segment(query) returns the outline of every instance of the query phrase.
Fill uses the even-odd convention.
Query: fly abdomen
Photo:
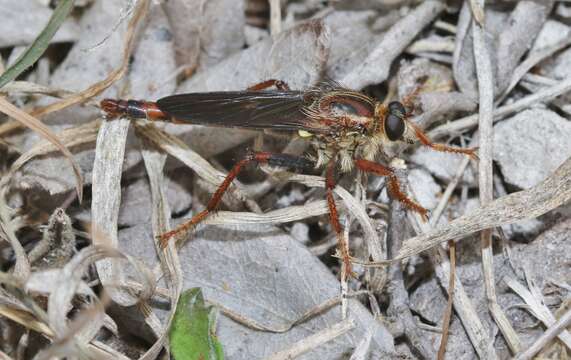
[[[167,121],[171,118],[159,109],[155,102],[131,100],[103,99],[100,104],[103,111],[111,118],[122,117],[128,117],[134,119],[142,119]]]

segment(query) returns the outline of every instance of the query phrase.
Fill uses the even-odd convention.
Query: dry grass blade
[[[0,112],[1,112],[15,119],[25,125],[25,126],[38,133],[63,153],[65,157],[69,160],[76,178],[76,191],[80,202],[82,198],[83,188],[83,181],[81,176],[81,172],[70,151],[65,147],[57,136],[45,125],[39,120],[17,108],[2,97],[0,97]]]
[[[146,16],[149,4],[149,0],[140,0],[137,4],[132,17],[129,21],[125,41],[125,47],[123,55],[123,60],[120,67],[111,72],[108,77],[101,81],[92,85],[85,90],[56,103],[35,110],[33,113],[39,116],[60,110],[75,104],[82,103],[91,98],[99,94],[123,76],[127,70],[129,63],[129,55],[131,54],[134,43],[137,26]]]
[[[441,286],[450,288],[450,284],[454,282],[454,289],[452,292],[453,300],[452,304],[477,354],[482,358],[492,359],[497,358],[487,331],[479,317],[475,307],[472,302],[471,298],[467,294],[461,281],[457,274],[452,275],[450,271],[452,267],[445,251],[442,247],[436,246],[433,252],[435,267],[435,272]],[[422,222],[418,214],[409,213],[409,218],[412,224],[416,225],[417,233],[429,233],[443,212],[435,212],[434,216],[429,223]],[[449,185],[441,201],[446,202],[452,191],[463,174],[468,161],[461,163],[456,173],[455,177]],[[477,138],[472,141],[471,145],[476,145]],[[450,280],[451,276],[454,276],[454,281]],[[444,206],[439,204],[438,209]]]
[[[455,275],[456,263],[456,246],[454,241],[449,241],[450,263],[450,273],[448,291],[448,298],[447,302],[446,311],[443,317],[442,324],[442,335],[437,357],[438,360],[443,360],[446,352],[446,347],[449,335],[449,330],[451,318],[452,316],[455,281],[456,273]]]
[[[281,31],[281,24],[282,20],[281,9],[281,2],[278,0],[269,0],[270,8],[270,31],[271,35],[275,38]]]
[[[483,18],[478,19],[476,15],[484,12],[484,0],[475,0],[471,2],[474,21],[472,25],[474,61],[475,61],[478,84],[479,110],[479,131],[480,145],[478,153],[480,159],[478,176],[480,205],[487,206],[493,199],[493,143],[494,139],[493,124],[494,92],[494,78],[490,54],[486,42]],[[492,229],[484,229],[480,235],[480,240],[482,268],[489,310],[502,333],[511,351],[516,354],[521,348],[519,339],[511,324],[497,302],[493,262]]]
[[[9,208],[6,202],[6,196],[5,196],[8,186],[3,186],[0,190],[0,236],[2,235],[7,239],[11,246],[16,259],[13,272],[14,276],[20,279],[26,279],[29,277],[31,270],[30,263],[24,248],[15,234],[15,230],[11,222],[11,218],[9,212]],[[5,177],[0,180],[0,184],[4,184],[5,181],[8,181],[9,177]]]
[[[507,285],[517,294],[522,298],[529,307],[531,314],[537,318],[548,327],[552,327],[557,321],[549,309],[545,304],[545,302],[541,295],[540,291],[532,289],[530,291],[514,279],[507,277],[504,280]],[[563,330],[556,336],[571,350],[571,334],[568,330]]]
[[[427,233],[412,238],[405,242],[397,257],[388,261],[397,261],[420,253],[441,243],[452,239],[461,238],[478,231],[516,222],[526,219],[535,218],[571,200],[571,158],[569,158],[548,178],[533,188],[508,195],[495,200],[489,204],[481,207],[470,213],[454,220],[444,227],[432,230]]]
[[[176,247],[171,243],[166,248],[161,249],[157,241],[155,241],[156,248],[160,259],[162,268],[167,280],[170,300],[170,308],[168,316],[161,333],[155,342],[141,359],[152,359],[156,358],[167,340],[168,330],[172,322],[177,308],[178,300],[182,291],[183,281],[183,276],[181,266]],[[169,221],[170,211],[165,192],[163,170],[166,159],[166,154],[156,152],[156,151],[146,149],[142,151],[146,169],[149,177],[151,188],[151,195],[153,208],[152,213],[153,234],[155,238],[171,229]]]
[[[343,78],[342,83],[348,87],[357,89],[362,88],[368,85],[380,83],[387,79],[392,63],[418,34],[443,11],[445,7],[442,3],[435,1],[425,1],[403,18],[388,31],[376,48],[367,57],[363,62]]]
[[[31,313],[13,308],[5,305],[0,305],[0,316],[4,317],[11,320],[27,329],[32,330],[50,337],[54,335],[53,331],[49,327],[49,326],[42,322],[37,319]]]
[[[554,45],[540,50],[536,53],[529,57],[525,60],[519,65],[515,68],[509,84],[507,88],[503,92],[496,100],[496,103],[501,103],[506,96],[511,92],[522,78],[535,66],[542,61],[548,58],[557,52],[563,50],[571,45],[571,38],[565,38]]]
[[[364,338],[360,341],[355,350],[351,356],[349,360],[364,360],[368,359],[368,354],[372,337],[373,335],[372,330],[368,330]]]
[[[81,283],[88,266],[99,259],[110,257],[121,257],[120,253],[110,248],[90,246],[79,252],[62,270],[58,281],[55,285],[56,289],[50,295],[48,299],[48,314],[49,322],[58,337],[63,337],[69,331],[69,325],[67,319],[67,309],[72,308],[72,301]]]
[[[261,324],[251,319],[249,319],[227,308],[222,304],[210,301],[209,302],[221,310],[222,313],[237,322],[255,330],[274,333],[284,333],[290,330],[294,327],[307,321],[312,318],[322,314],[342,302],[342,296],[337,296],[326,301],[308,310],[297,319],[286,324],[275,325],[273,326]],[[347,294],[346,298],[352,298],[368,292],[365,291],[359,291]]]
[[[145,124],[135,123],[134,125],[138,134],[151,142],[157,147],[176,158],[182,162],[198,174],[202,178],[212,184],[217,185],[225,179],[226,175],[212,166],[209,162],[191,149],[182,141],[174,136],[167,133],[150,124]]]
[[[20,280],[12,274],[7,274],[0,271],[0,283],[4,287],[0,294],[0,314],[20,324],[26,328],[37,331],[48,336],[53,336],[54,333],[48,324],[48,317],[44,311],[35,301],[32,296],[23,291],[24,286]]]
[[[378,234],[375,230],[370,218],[368,216],[366,210],[360,202],[346,190],[342,186],[337,186],[333,189],[336,195],[343,200],[344,204],[347,208],[347,213],[356,218],[365,234],[365,239],[368,244],[379,244]],[[304,175],[294,175],[288,176],[287,180],[299,183],[311,187],[318,187],[325,188],[325,181],[323,177]]]
[[[93,245],[103,245],[118,248],[118,242],[117,228],[121,194],[121,177],[124,158],[126,140],[130,121],[124,119],[105,122],[101,127],[97,139],[92,181],[92,229],[98,231],[93,236]],[[96,264],[101,281],[104,286],[114,284],[118,279],[123,280],[124,271],[120,263],[115,259],[103,259]],[[113,288],[107,290],[114,301],[125,306],[135,304],[136,300],[129,293]]]
[[[91,353],[92,356],[96,359],[105,359],[126,360],[130,360],[132,359],[121,353],[117,350],[113,349],[111,346],[99,341],[94,340],[88,345],[88,349]]]
[[[73,92],[61,89],[49,87],[34,83],[26,81],[12,81],[0,89],[0,94],[26,94],[35,95],[39,94],[62,98],[69,96],[73,94]],[[0,134],[4,133],[3,132],[0,126]]]
[[[471,299],[466,292],[460,278],[456,275],[454,281],[455,285],[453,295],[453,306],[460,319],[467,334],[476,352],[480,358],[491,359],[496,359],[497,356],[493,347],[493,341],[490,340],[489,332],[480,319]],[[437,246],[435,253],[435,260],[438,265],[435,270],[441,284],[449,284],[451,275],[448,270],[450,266],[445,250]]]
[[[65,334],[59,334],[49,347],[42,349],[34,358],[38,360],[46,360],[66,357],[71,358],[76,357],[80,358],[85,357],[90,358],[88,343],[95,337],[103,325],[106,318],[105,307],[110,301],[104,292],[101,297],[80,311],[69,323],[68,329]]]
[[[408,344],[410,344],[411,350],[419,354],[423,358],[430,358],[433,354],[433,350],[432,345],[424,335],[418,326],[410,307],[410,298],[405,283],[404,267],[400,262],[396,262],[389,265],[388,271],[389,285],[390,290],[389,295],[390,302],[387,311],[387,315],[394,319],[402,328]],[[402,234],[406,233],[407,219],[407,208],[399,201],[393,198],[390,203],[390,207],[387,240],[387,257],[393,257],[401,249],[403,238]],[[395,168],[395,175],[404,187],[408,186],[407,175],[406,171],[402,168]],[[391,165],[394,165],[396,161],[392,161]]]
[[[67,129],[56,135],[65,147],[73,147],[82,144],[95,142],[99,128],[101,124],[101,120],[97,120],[77,127]],[[27,162],[33,158],[39,156],[44,155],[57,150],[57,147],[45,141],[41,141],[25,153],[20,156],[11,166],[10,171],[13,173],[23,166]]]
[[[484,1],[480,0],[469,0],[470,10],[471,8],[472,15],[477,24],[482,27],[484,26],[485,19],[484,6]]]
[[[200,155],[191,149],[182,141],[176,137],[165,132],[150,124],[143,125],[136,123],[134,125],[138,134],[152,143],[158,148],[179,160],[190,168],[200,177],[212,185],[217,187],[225,179],[226,174],[216,169],[206,160]],[[233,187],[229,190],[228,195],[236,197],[243,201],[248,198],[242,189],[242,185],[235,179]]]
[[[506,116],[525,109],[538,102],[548,102],[561,95],[571,92],[571,78],[566,78],[555,85],[534,93],[510,104],[498,108],[493,111],[494,123]],[[436,139],[449,134],[454,134],[461,133],[470,129],[478,124],[478,113],[441,125],[430,131],[426,134],[432,139]]]
[[[241,212],[219,211],[215,215],[204,220],[202,224],[218,225],[229,224],[235,225],[244,224],[279,224],[302,220],[312,217],[324,215],[328,213],[328,208],[325,200],[321,200],[308,203],[304,205],[296,206],[292,206],[285,208],[266,212],[261,214],[249,212]]]
[[[554,338],[562,333],[571,323],[571,310],[569,310],[556,322],[552,324],[536,342],[525,351],[519,354],[515,358],[515,360],[529,360],[533,358],[542,348]],[[569,347],[569,344],[566,345]]]
[[[140,0],[137,4],[133,15],[129,22],[125,41],[125,45],[122,62],[120,66],[109,74],[105,79],[92,85],[86,89],[80,92],[66,98],[60,101],[41,108],[36,109],[30,114],[39,117],[68,107],[72,105],[82,103],[99,94],[118,80],[124,75],[128,68],[130,55],[132,51],[135,40],[135,36],[137,27],[145,17],[149,4],[149,0]],[[17,123],[9,123],[2,127],[2,132],[6,132],[18,128]]]

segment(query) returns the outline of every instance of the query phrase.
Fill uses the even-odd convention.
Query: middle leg
[[[290,90],[289,86],[285,81],[274,79],[269,79],[262,82],[253,85],[247,88],[247,90],[252,91],[259,91],[275,86],[278,90],[283,91]]]
[[[362,159],[358,159],[354,161],[357,168],[363,171],[373,173],[379,176],[387,177],[387,188],[390,195],[405,205],[409,209],[419,213],[426,222],[428,219],[427,215],[428,211],[423,207],[413,200],[409,198],[401,188],[398,179],[391,168],[374,162]]]
[[[326,170],[326,195],[329,213],[330,222],[336,234],[338,243],[338,247],[346,274],[354,276],[350,259],[350,255],[348,242],[344,235],[343,228],[339,220],[339,216],[334,196],[334,189],[336,185],[335,176],[336,162],[334,157],[329,163]]]

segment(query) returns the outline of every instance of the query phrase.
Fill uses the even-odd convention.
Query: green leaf
[[[13,80],[37,61],[47,48],[51,40],[61,25],[67,17],[73,7],[74,0],[61,0],[52,15],[49,21],[44,29],[34,41],[18,58],[0,77],[0,88],[9,82]]]
[[[192,288],[183,292],[179,300],[171,328],[169,333],[170,341],[170,349],[175,360],[224,360],[222,346],[215,335],[216,318],[217,312],[213,307],[205,305],[203,296],[200,288]]]

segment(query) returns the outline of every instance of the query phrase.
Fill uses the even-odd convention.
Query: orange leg
[[[474,160],[478,160],[476,153],[476,149],[468,149],[453,147],[442,144],[437,143],[433,143],[424,133],[420,128],[413,123],[407,120],[407,124],[412,127],[418,140],[424,145],[429,147],[436,151],[445,152],[464,154],[468,156]],[[402,103],[407,111],[406,117],[411,116],[414,112],[416,107],[414,102],[422,89],[424,84],[425,79],[422,84],[420,84],[409,94],[403,98]]]
[[[419,84],[421,85],[416,86],[414,90],[402,99],[402,103],[407,111],[407,116],[410,116],[415,112],[416,108],[415,101],[423,87],[423,84]]]
[[[411,122],[408,122],[408,125],[414,129],[416,136],[422,144],[431,148],[436,151],[442,152],[446,152],[462,154],[469,156],[472,160],[479,160],[475,148],[463,148],[453,147],[442,144],[437,143],[433,143],[423,132],[420,128]]]
[[[206,209],[195,215],[189,220],[180,225],[173,230],[160,235],[160,246],[164,248],[170,239],[178,235],[186,233],[204,220],[207,216],[215,211],[221,201],[224,194],[229,188],[231,184],[241,171],[250,163],[265,164],[282,167],[295,171],[301,171],[313,168],[315,163],[305,158],[287,154],[274,154],[267,152],[256,152],[246,156],[246,157],[234,165],[224,180],[220,185],[207,204]]]
[[[334,193],[333,191],[336,185],[335,180],[335,174],[336,162],[335,160],[331,160],[326,169],[326,193],[330,222],[336,234],[338,246],[345,269],[345,273],[351,276],[355,276],[352,271],[352,266],[350,260],[350,254],[347,239],[344,237],[343,228],[339,220],[339,216],[334,197]]]
[[[379,176],[387,177],[387,188],[390,195],[405,205],[409,209],[418,213],[422,216],[425,221],[429,220],[427,216],[428,211],[409,197],[402,191],[398,180],[392,169],[377,163],[361,159],[358,159],[354,161],[357,168],[363,171],[373,173]]]
[[[415,112],[416,108],[415,102],[418,96],[423,89],[429,77],[425,76],[417,80],[417,84],[415,88],[407,95],[401,101],[407,111],[407,116],[411,116]]]
[[[274,86],[279,90],[285,91],[290,89],[287,83],[281,80],[274,79],[271,79],[264,81],[254,85],[250,86],[247,90],[254,91],[258,91],[266,89],[270,87]]]

